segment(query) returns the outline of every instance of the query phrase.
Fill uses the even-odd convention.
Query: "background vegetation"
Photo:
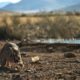
[[[58,14],[52,15],[51,13],[46,15],[46,14],[41,15],[43,14],[28,15],[24,14],[18,15],[14,15],[0,16],[0,39],[16,39],[29,38],[27,37],[34,38],[58,38],[56,39],[62,38],[66,39],[73,38],[80,38],[80,14],[78,13],[72,14],[69,12],[70,13],[62,14],[64,15]]]

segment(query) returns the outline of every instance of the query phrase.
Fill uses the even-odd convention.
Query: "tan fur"
[[[7,42],[3,47],[0,53],[0,63],[2,67],[9,67],[9,69],[12,65],[14,63],[21,66],[22,68],[23,66],[23,62],[21,56],[20,51],[18,47],[15,43],[9,42]],[[17,59],[17,63],[16,61]]]

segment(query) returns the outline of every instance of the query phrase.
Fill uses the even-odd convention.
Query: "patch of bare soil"
[[[65,46],[61,47],[58,47],[58,48],[55,46],[56,47],[54,52],[54,50],[52,51],[48,51],[48,50],[52,50],[52,48],[48,49],[49,48],[45,48],[42,52],[42,48],[36,47],[36,49],[35,49],[29,48],[31,49],[26,48],[26,45],[24,50],[23,47],[21,48],[22,56],[23,61],[25,66],[24,67],[21,71],[16,71],[5,68],[0,68],[0,80],[80,80],[80,58],[79,47],[78,49],[74,48],[73,49],[73,50],[68,49],[70,48],[65,48]],[[76,56],[74,57],[69,57],[69,58],[64,56],[64,54],[68,53],[68,52],[72,53]],[[32,62],[31,58],[35,56],[38,56],[39,58],[40,59],[36,62]],[[64,47],[66,51],[61,51],[64,50]],[[40,49],[39,52],[37,49]],[[48,52],[44,51],[47,50],[47,51]]]

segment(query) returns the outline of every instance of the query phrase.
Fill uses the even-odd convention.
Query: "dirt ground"
[[[28,49],[25,45],[25,47],[21,47],[22,58],[25,66],[24,67],[24,68],[19,71],[9,70],[6,68],[0,68],[0,80],[80,80],[80,55],[79,51],[80,52],[79,48],[75,47],[76,48],[68,48],[64,46],[62,47],[58,46],[60,47],[55,47],[54,51],[53,48],[48,49],[44,48],[44,49],[40,47],[36,47],[36,51],[35,48],[33,51],[32,48]],[[75,54],[75,57],[69,58],[65,57],[64,54],[66,53],[70,53],[68,52]],[[33,63],[31,59],[31,57],[35,57],[33,56],[39,56],[40,60],[38,61]],[[0,50],[2,46],[3,46],[4,42],[0,42]]]

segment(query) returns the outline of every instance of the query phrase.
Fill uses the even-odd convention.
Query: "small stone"
[[[73,58],[77,56],[75,54],[71,52],[66,52],[68,53],[64,53],[64,57],[67,58]]]
[[[12,80],[24,80],[19,74],[17,75],[12,75]]]
[[[34,63],[39,61],[40,60],[39,56],[33,56],[35,57],[31,57],[32,62]]]
[[[15,70],[18,70],[18,68],[15,68]]]

